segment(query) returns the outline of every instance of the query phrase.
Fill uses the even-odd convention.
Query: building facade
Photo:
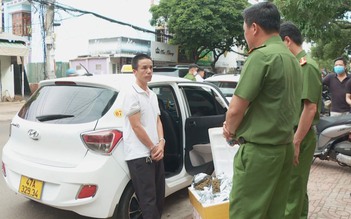
[[[14,1],[3,1],[3,12],[1,16],[4,25],[1,25],[0,32],[0,101],[10,101],[14,99],[15,95],[19,95],[24,97],[25,94],[30,94],[30,90],[24,67],[28,61],[29,47],[28,48],[31,31],[31,13],[29,1],[19,0]]]
[[[107,30],[117,29],[114,35],[109,31],[109,37],[105,36],[104,32],[106,28],[99,27],[101,31],[101,38],[91,38],[86,40],[88,47],[86,51],[80,51],[81,47],[77,48],[81,53],[75,57],[64,61],[54,58],[62,54],[64,46],[71,45],[71,32],[78,32],[83,28],[83,33],[98,32],[90,28],[96,28],[96,26],[83,24],[81,19],[59,9],[55,9],[55,16],[50,24],[52,32],[47,31],[47,20],[48,10],[45,4],[41,5],[36,1],[31,2],[27,0],[3,0],[4,4],[4,31],[13,34],[23,37],[28,41],[29,53],[27,60],[28,77],[29,83],[35,83],[48,78],[47,69],[54,69],[54,77],[60,77],[65,76],[65,71],[70,68],[80,70],[84,67],[94,74],[110,74],[119,73],[124,65],[130,64],[133,56],[138,53],[145,53],[149,55],[153,58],[155,66],[169,66],[179,64],[179,46],[168,44],[168,37],[163,37],[169,33],[166,27],[158,27],[154,29],[156,34],[136,30],[131,28],[126,31],[120,31],[120,25],[114,26]],[[216,65],[217,72],[230,72],[238,66],[236,61],[239,57],[235,54],[228,53],[219,59]],[[67,21],[73,21],[77,20],[76,26],[67,31]],[[144,5],[158,4],[158,1],[148,0],[143,2]],[[150,16],[150,12],[146,9],[139,12],[144,16]],[[212,62],[211,57],[209,56],[199,62]],[[133,17],[131,20],[126,22],[134,23],[141,20]],[[148,29],[155,28],[145,24],[139,27]],[[52,61],[48,68],[46,65],[48,59]],[[47,0],[56,3],[62,2],[58,1]],[[61,66],[58,73],[57,66]],[[68,46],[67,50],[73,48]],[[94,18],[96,21],[100,18]],[[56,24],[62,25],[56,27]],[[60,41],[60,47],[57,46]]]
[[[176,65],[178,62],[178,46],[168,44],[159,42],[125,37],[115,37],[111,38],[102,38],[89,40],[89,56],[82,56],[70,60],[70,67],[76,70],[81,70],[83,64],[91,74],[112,74],[121,73],[121,68],[125,65],[131,64],[131,61],[134,56],[139,53],[143,53],[149,55],[154,61],[154,66]]]

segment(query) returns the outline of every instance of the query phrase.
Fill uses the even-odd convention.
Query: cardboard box
[[[229,217],[229,201],[213,204],[202,204],[199,200],[200,197],[198,195],[194,190],[194,189],[190,187],[188,188],[189,194],[189,199],[196,211],[195,214],[198,213],[201,217],[201,219],[228,219]]]
[[[223,136],[223,131],[222,126],[218,128],[213,128],[209,129],[209,133],[211,148],[215,170],[215,174],[225,174],[229,178],[233,178],[233,162],[235,154],[238,151],[239,147],[238,145],[233,146],[229,146]],[[203,204],[199,201],[200,197],[197,193],[194,188],[190,187],[188,189],[189,195],[189,199],[195,210],[192,218],[199,219],[229,219],[229,201],[225,201],[217,203],[209,204]]]

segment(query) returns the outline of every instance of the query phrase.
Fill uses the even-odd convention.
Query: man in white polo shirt
[[[138,54],[132,60],[133,73],[136,79],[135,83],[127,89],[119,93],[123,98],[123,103],[122,110],[125,117],[123,131],[125,159],[128,165],[134,189],[139,200],[139,203],[144,219],[161,219],[165,193],[165,179],[163,159],[165,142],[162,124],[159,116],[160,112],[158,104],[157,96],[153,91],[148,88],[147,83],[151,81],[153,70],[153,64],[152,60],[148,55],[142,54]]]

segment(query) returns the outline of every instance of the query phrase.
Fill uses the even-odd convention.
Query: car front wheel
[[[137,197],[136,196],[133,186],[131,182],[129,182],[124,191],[119,202],[119,204],[117,210],[117,214],[112,218],[115,219],[143,219],[142,214]]]

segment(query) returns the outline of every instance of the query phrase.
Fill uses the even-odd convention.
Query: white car
[[[8,187],[16,193],[43,204],[66,210],[72,211],[85,216],[100,218],[112,217],[117,219],[142,218],[136,197],[131,182],[123,151],[123,141],[122,118],[117,97],[120,90],[135,81],[134,74],[119,74],[113,75],[70,77],[39,82],[41,87],[36,91],[12,120],[9,139],[3,149],[2,158],[2,165],[3,175]],[[166,142],[165,150],[166,196],[190,185],[192,180],[192,175],[202,172],[211,174],[214,170],[209,142],[208,128],[222,126],[228,106],[224,96],[216,86],[209,84],[202,84],[175,77],[155,75],[148,85],[158,96]]]
[[[226,98],[227,98],[228,102],[230,102],[233,95],[238,82],[240,77],[240,75],[236,74],[217,74],[219,75],[214,75],[211,77],[205,79],[206,82],[209,82],[214,84],[217,85]]]

